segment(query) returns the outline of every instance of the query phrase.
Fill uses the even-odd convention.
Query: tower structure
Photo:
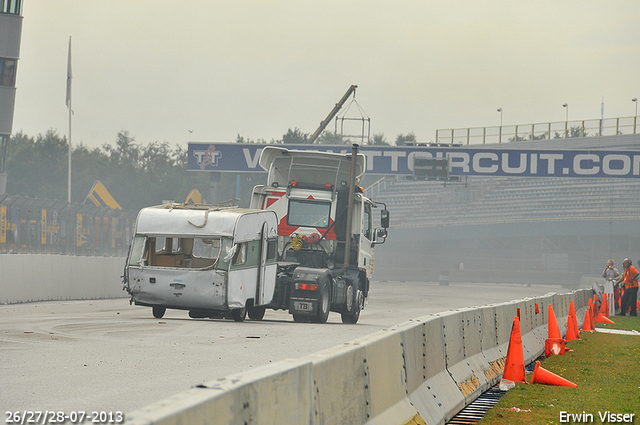
[[[12,126],[16,88],[16,78],[22,26],[22,0],[0,0],[0,194],[6,194],[7,174],[5,170],[8,143],[12,132]]]

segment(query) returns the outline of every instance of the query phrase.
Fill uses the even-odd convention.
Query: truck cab
[[[342,154],[293,150],[270,146],[263,149],[258,163],[268,171],[267,184],[254,187],[250,208],[275,211],[278,223],[278,258],[282,274],[289,275],[294,281],[287,304],[279,307],[288,308],[298,322],[308,319],[324,322],[330,310],[341,313],[343,322],[355,324],[368,296],[369,282],[373,273],[374,246],[384,242],[388,225],[388,213],[385,206],[366,198],[358,186],[365,172],[365,156],[360,154]],[[374,227],[373,210],[383,206],[379,228]],[[350,189],[354,194],[351,204],[352,214],[348,217]],[[304,284],[315,280],[321,284]],[[349,188],[352,180],[356,188]]]

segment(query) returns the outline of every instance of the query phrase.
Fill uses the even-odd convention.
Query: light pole
[[[566,107],[565,124],[565,138],[569,137],[568,136],[568,116],[569,110],[567,102],[562,105],[565,109]]]
[[[498,112],[500,113],[500,119],[499,136],[499,143],[501,143],[502,130],[503,122],[503,112],[502,108],[498,108],[497,111]]]
[[[632,102],[636,103],[635,104],[635,108],[634,123],[634,134],[636,134],[636,128],[638,112],[638,99],[633,97]]]

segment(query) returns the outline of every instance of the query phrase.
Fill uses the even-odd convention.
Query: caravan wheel
[[[153,317],[159,319],[163,317],[166,311],[166,308],[162,306],[153,306],[152,309]]]
[[[247,312],[246,308],[240,308],[242,309],[238,309],[232,310],[232,317],[234,321],[238,322],[242,322],[246,319]]]
[[[251,320],[255,320],[257,321],[262,320],[265,314],[266,308],[264,307],[253,307],[248,309],[248,315]]]

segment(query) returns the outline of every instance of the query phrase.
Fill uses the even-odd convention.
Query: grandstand
[[[628,257],[635,262],[640,258],[640,178],[488,177],[469,177],[459,182],[445,184],[441,181],[401,180],[393,181],[376,195],[375,200],[387,203],[392,220],[388,246],[379,250],[378,262],[384,265],[378,279],[407,280],[426,275],[436,282],[444,272],[459,281],[496,281],[530,283],[562,283],[573,286],[580,283],[582,276],[599,276],[605,260],[612,257],[620,267],[623,258]],[[640,136],[612,136],[556,141],[513,143],[519,149],[535,147],[540,148],[630,150],[640,150]]]
[[[626,218],[640,218],[640,196],[631,196],[640,193],[640,181],[635,179],[551,178],[502,177],[470,178],[462,184],[449,184],[445,186],[442,182],[426,181],[398,181],[389,186],[378,195],[377,199],[387,204],[394,215],[394,226],[411,227],[462,224],[498,223],[529,221]]]

